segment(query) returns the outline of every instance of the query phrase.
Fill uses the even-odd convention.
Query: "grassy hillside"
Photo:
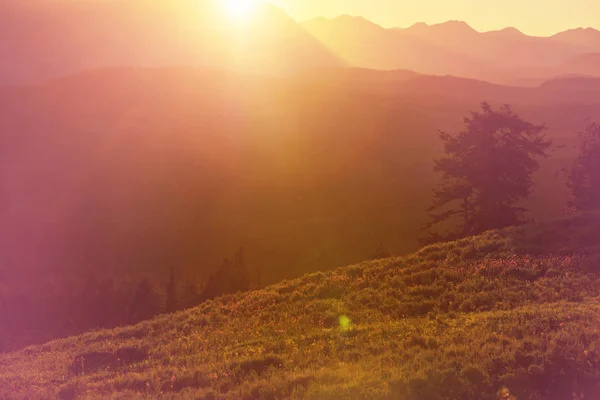
[[[286,281],[262,290],[223,297],[182,313],[161,316],[138,325],[64,339],[0,356],[0,399],[147,398],[220,399],[496,399],[509,391],[520,400],[530,399],[571,400],[577,398],[593,399],[600,395],[600,304],[600,214],[586,214],[490,233],[454,242],[427,247],[407,257],[379,260]],[[87,365],[76,356],[91,352],[105,352],[89,356]]]

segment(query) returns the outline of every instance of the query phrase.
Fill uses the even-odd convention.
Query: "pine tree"
[[[201,292],[197,284],[193,282],[189,281],[185,283],[184,294],[184,302],[183,306],[186,308],[194,307],[202,302]]]
[[[546,126],[532,124],[522,119],[506,105],[498,111],[494,111],[489,104],[483,102],[480,112],[472,112],[470,117],[464,118],[465,129],[455,135],[441,132],[440,137],[444,144],[445,156],[435,161],[434,171],[442,173],[442,180],[433,193],[433,203],[430,209],[431,221],[425,226],[429,228],[443,222],[459,221],[458,230],[445,235],[433,232],[423,242],[428,243],[473,235],[489,230],[523,223],[525,209],[515,205],[519,201],[527,198],[533,185],[531,175],[540,167],[537,158],[548,156],[547,151],[553,143],[542,134]]]
[[[218,281],[215,277],[216,273],[211,273],[208,277],[200,297],[201,302],[211,299],[215,298],[221,294],[221,289],[218,285]]]
[[[230,279],[231,289],[230,287],[231,292],[244,291],[250,289],[250,280],[248,276],[248,272],[247,267],[245,261],[244,250],[242,246],[236,253],[234,257],[229,279]]]
[[[600,125],[590,122],[587,125],[584,131],[580,133],[580,152],[568,174],[567,186],[570,197],[568,204],[569,208],[575,211],[596,210],[600,208]]]
[[[256,267],[254,272],[255,278],[255,282],[253,286],[253,288],[258,289],[262,287],[264,282],[263,281],[264,267],[260,266],[259,266],[257,267]]]
[[[370,254],[368,259],[371,260],[375,260],[379,259],[388,258],[390,257],[390,253],[384,247],[382,242],[381,241],[375,251]]]
[[[245,261],[244,252],[243,248],[237,251],[232,259],[226,258],[214,273],[209,276],[207,283],[201,297],[204,300],[211,299],[222,295],[250,289],[250,281]]]
[[[130,322],[135,323],[140,321],[149,319],[160,312],[160,297],[147,277],[141,281],[136,290],[129,311]]]
[[[197,277],[195,271],[187,271],[184,276],[184,280],[182,298],[182,304],[180,304],[180,308],[185,308],[185,309],[196,306],[202,302],[201,295],[202,293],[199,286],[197,282]]]
[[[166,312],[171,313],[177,311],[178,307],[177,286],[176,288],[175,273],[173,266],[171,269],[170,280],[167,286],[166,295]]]

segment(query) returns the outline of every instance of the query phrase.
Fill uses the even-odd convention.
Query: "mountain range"
[[[560,33],[550,37],[536,37],[528,36],[514,28],[507,28],[499,31],[477,32],[463,21],[454,21],[433,25],[419,23],[407,28],[386,29],[360,17],[341,16],[333,19],[318,18],[303,23],[303,27],[331,49],[348,64],[361,67],[380,69],[406,69],[428,74],[453,75],[513,85],[536,85],[546,80],[566,75],[600,75],[600,32],[594,29],[576,29]]]
[[[43,0],[34,2],[1,2],[0,11],[0,84],[39,83],[87,69],[124,66],[145,67],[178,66],[202,66],[265,74],[291,74],[316,68],[345,66],[389,70],[403,69],[425,74],[452,75],[511,85],[536,86],[547,80],[558,77],[587,76],[600,76],[600,32],[590,28],[565,31],[550,37],[531,37],[513,28],[487,32],[477,32],[464,22],[454,21],[433,25],[419,23],[407,28],[386,29],[360,17],[341,16],[333,19],[318,18],[299,24],[280,9],[268,3],[262,4],[251,19],[242,23],[228,20],[218,2],[211,0],[175,0],[168,2],[156,0],[107,0],[88,2],[69,0]]]

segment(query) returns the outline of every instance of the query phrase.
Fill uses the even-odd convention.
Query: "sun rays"
[[[235,19],[242,20],[246,20],[251,18],[257,6],[257,0],[225,0],[224,3],[225,8],[229,16]]]

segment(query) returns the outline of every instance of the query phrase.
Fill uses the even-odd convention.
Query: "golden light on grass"
[[[247,19],[251,18],[257,6],[257,0],[225,0],[224,3],[227,13],[232,17],[236,19]]]

